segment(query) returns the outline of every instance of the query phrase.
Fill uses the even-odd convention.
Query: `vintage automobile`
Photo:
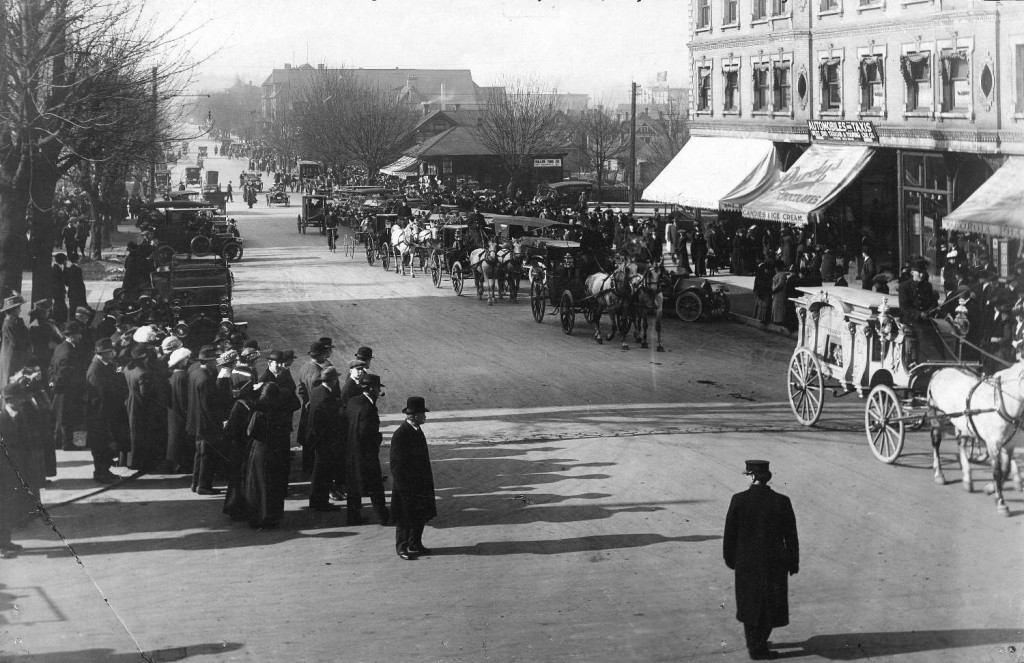
[[[151,275],[151,302],[142,302],[152,308],[151,318],[181,339],[184,345],[194,350],[215,340],[218,335],[228,335],[238,332],[244,334],[248,323],[235,322],[232,301],[233,274],[221,258],[183,259],[174,258]]]
[[[578,202],[581,194],[586,194],[588,200],[591,199],[594,184],[586,181],[572,180],[568,180],[547,184],[539,184],[534,201],[538,203],[573,204]]]
[[[284,185],[280,184],[274,186],[266,193],[266,198],[267,206],[277,205],[290,206],[290,197]]]
[[[242,186],[251,186],[257,191],[262,193],[263,187],[262,175],[258,173],[245,173],[241,175],[241,180]]]
[[[243,253],[243,243],[231,221],[218,214],[216,209],[211,207],[169,207],[149,210],[144,228],[152,231],[155,248],[154,259],[157,265],[169,264],[178,253],[201,257],[212,253],[232,263],[241,260]]]
[[[198,187],[202,185],[202,167],[185,167],[185,182],[186,186],[196,186]]]

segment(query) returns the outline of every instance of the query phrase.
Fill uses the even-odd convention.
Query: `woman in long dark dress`
[[[244,519],[248,512],[246,496],[246,482],[248,471],[248,460],[251,450],[251,443],[248,431],[250,420],[253,415],[256,396],[251,377],[240,385],[233,385],[232,393],[234,400],[228,419],[225,434],[227,438],[229,458],[229,474],[223,512],[236,520]]]
[[[288,467],[289,450],[286,445],[282,452],[275,414],[282,396],[282,390],[274,382],[267,382],[262,387],[255,401],[253,414],[248,429],[251,440],[245,480],[245,501],[250,525],[261,528],[269,528],[278,525],[283,515],[287,484],[280,480],[281,467]]]

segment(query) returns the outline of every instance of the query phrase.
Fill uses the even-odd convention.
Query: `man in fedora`
[[[432,551],[423,545],[422,536],[426,522],[436,515],[434,484],[426,440],[421,428],[426,419],[427,408],[423,397],[414,396],[408,398],[406,407],[402,411],[406,416],[405,420],[393,434],[390,451],[390,470],[393,483],[391,501],[391,518],[396,527],[396,551],[401,559],[410,560],[420,555],[429,555]]]
[[[54,263],[51,267],[51,279],[52,297],[54,302],[52,318],[57,325],[61,325],[68,321],[67,286],[66,275],[67,255],[63,253],[58,253],[53,256]]]
[[[290,450],[291,434],[294,412],[302,406],[297,394],[297,387],[292,377],[287,365],[293,353],[287,350],[271,350],[267,355],[268,363],[267,368],[260,377],[259,383],[275,383],[279,388],[279,393],[271,400],[264,399],[263,407],[267,421],[267,439],[271,454],[270,458],[273,480],[278,484],[273,488],[285,494],[288,489],[290,470]]]
[[[112,443],[116,443],[127,427],[127,418],[122,390],[118,388],[117,380],[124,380],[118,373],[113,361],[115,352],[112,342],[109,338],[102,338],[94,343],[94,355],[86,375],[86,441],[93,458],[94,468],[93,478],[96,482],[106,484],[112,483],[121,478],[109,471],[114,450]]]
[[[4,315],[0,339],[0,387],[9,383],[12,376],[19,371],[32,356],[32,344],[28,328],[20,316],[21,308],[25,301],[19,294],[15,293],[5,299],[0,310]]]
[[[355,359],[365,362],[367,370],[369,371],[371,362],[373,358],[373,353],[372,348],[365,346],[361,346],[355,355]]]
[[[788,625],[788,576],[799,572],[799,546],[795,516],[789,498],[774,491],[767,485],[772,476],[767,460],[747,460],[745,473],[752,478],[749,489],[733,496],[728,510],[723,539],[723,554],[726,565],[735,572],[736,619],[743,623],[747,648],[751,660],[777,659],[779,653],[769,650],[768,641],[772,629]]]
[[[318,511],[339,511],[340,507],[329,503],[330,488],[333,480],[339,478],[342,452],[342,428],[339,377],[337,369],[333,366],[325,366],[322,371],[316,385],[312,390],[308,412],[307,439],[310,451],[314,457],[309,500],[309,508]]]
[[[310,360],[299,369],[298,375],[297,394],[301,402],[301,407],[298,428],[297,441],[302,448],[302,470],[307,473],[313,471],[314,455],[308,444],[308,420],[311,396],[315,385],[319,381],[322,370],[331,365],[330,358],[333,348],[332,339],[324,337],[311,343],[308,353]]]
[[[343,409],[352,397],[362,393],[359,383],[360,379],[369,371],[366,362],[358,359],[354,359],[348,363],[348,374],[341,386],[339,398]]]
[[[68,451],[78,450],[73,441],[74,428],[81,421],[85,392],[87,367],[82,363],[82,354],[79,349],[82,337],[82,326],[74,320],[64,324],[62,331],[64,341],[54,350],[49,369],[50,383],[53,390],[54,436],[55,447]]]
[[[213,346],[207,345],[200,349],[195,362],[189,371],[188,398],[186,432],[195,437],[195,456],[193,466],[192,490],[201,495],[214,495],[220,493],[213,486],[215,455],[218,450],[231,402],[229,386],[218,382],[215,373],[219,355]]]
[[[379,453],[382,439],[378,409],[376,403],[383,394],[379,375],[367,373],[360,380],[361,394],[352,398],[345,407],[342,428],[345,432],[345,471],[347,518],[348,525],[359,525],[365,522],[361,514],[362,496],[368,495],[380,525],[387,525],[389,520],[385,499]]]
[[[42,463],[36,463],[35,458],[39,453],[36,427],[28,409],[28,394],[22,385],[17,382],[4,386],[0,392],[2,403],[0,407],[0,468],[0,558],[14,557],[23,547],[12,542],[12,530],[27,519],[35,515],[39,506],[36,499],[43,477]]]

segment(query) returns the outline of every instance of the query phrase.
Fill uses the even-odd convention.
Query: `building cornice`
[[[922,34],[930,28],[952,28],[976,25],[979,19],[990,19],[985,25],[992,25],[999,12],[988,10],[962,10],[945,12],[940,14],[929,14],[913,17],[913,29],[916,34]],[[892,19],[875,21],[862,24],[856,23],[846,23],[830,28],[816,28],[813,32],[814,41],[856,36],[872,35],[881,33],[904,32],[908,29],[907,19],[911,17],[905,17],[901,20]],[[907,42],[914,40],[908,37]]]
[[[807,30],[792,30],[787,31],[764,33],[753,33],[733,35],[725,37],[703,40],[693,40],[686,45],[691,53],[706,50],[716,50],[722,48],[734,47],[739,48],[749,46],[791,42],[800,39],[810,39],[812,33]]]

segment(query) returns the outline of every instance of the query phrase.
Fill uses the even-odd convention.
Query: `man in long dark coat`
[[[361,378],[360,385],[363,393],[352,398],[346,406],[343,415],[343,428],[345,432],[345,462],[347,521],[349,525],[357,525],[365,522],[361,514],[362,495],[368,496],[381,526],[390,522],[385,500],[379,453],[382,440],[379,415],[376,402],[382,395],[382,385],[378,375],[368,373]]]
[[[80,266],[77,264],[79,260],[78,256],[71,256],[65,271],[65,280],[67,288],[68,304],[69,310],[74,311],[79,307],[88,308],[87,292],[84,282],[83,272]]]
[[[113,442],[117,442],[119,437],[123,435],[127,426],[127,417],[121,391],[116,382],[124,379],[118,373],[113,360],[115,352],[110,338],[101,338],[94,345],[94,356],[86,374],[87,387],[86,394],[86,441],[93,458],[94,468],[94,480],[99,483],[112,483],[120,478],[110,471],[111,461],[114,451]]]
[[[314,454],[308,444],[308,419],[311,395],[315,384],[320,378],[321,373],[326,367],[331,365],[330,358],[333,348],[330,338],[325,337],[311,343],[309,352],[310,360],[298,370],[297,394],[301,402],[301,406],[297,437],[297,441],[302,448],[302,468],[304,472],[311,472],[313,468]]]
[[[288,489],[291,462],[290,453],[292,424],[294,412],[302,406],[297,394],[297,387],[287,365],[293,355],[290,351],[272,350],[267,354],[268,366],[258,381],[264,383],[274,382],[281,392],[268,404],[265,398],[263,409],[267,418],[272,464],[271,477],[278,482],[278,489],[286,494]]]
[[[49,375],[54,394],[53,405],[54,419],[54,439],[55,447],[68,451],[77,451],[73,439],[74,428],[81,421],[85,392],[87,367],[81,363],[82,355],[78,348],[82,337],[82,327],[76,320],[65,323],[63,330],[64,341],[55,349],[51,361]]]
[[[410,397],[403,411],[406,415],[406,419],[393,434],[390,451],[390,470],[393,483],[391,502],[391,517],[396,527],[396,551],[402,559],[409,560],[420,555],[429,555],[432,551],[423,545],[422,536],[425,524],[436,515],[434,484],[426,440],[421,428],[429,411],[423,397]]]
[[[34,452],[39,445],[36,422],[29,416],[27,403],[28,395],[23,386],[16,382],[3,387],[0,408],[0,444],[4,447],[0,451],[0,558],[7,558],[15,555],[22,549],[21,545],[12,542],[12,530],[26,519],[35,516],[38,506],[38,493],[42,479],[42,467],[35,469]]]
[[[189,370],[189,389],[186,428],[188,433],[196,437],[196,451],[193,467],[193,491],[206,496],[220,493],[212,487],[214,471],[214,454],[223,453],[218,446],[222,438],[231,400],[230,393],[221,389],[215,375],[218,354],[212,346],[203,346],[200,350],[195,363]]]
[[[336,367],[326,365],[321,372],[318,384],[312,389],[309,406],[307,430],[307,442],[314,457],[309,500],[309,508],[318,511],[339,511],[340,507],[330,504],[329,498],[331,482],[339,476],[343,447],[339,377]]]
[[[341,385],[339,396],[341,406],[343,409],[351,398],[362,393],[359,382],[362,376],[368,372],[367,363],[361,360],[355,359],[348,363],[349,370],[349,374]]]
[[[57,253],[54,257],[54,263],[51,267],[51,282],[53,303],[52,312],[52,320],[60,326],[69,320],[66,290],[66,274],[67,256],[63,253]]]
[[[753,478],[749,490],[733,495],[728,511],[723,538],[723,554],[726,565],[735,571],[736,619],[743,623],[748,653],[753,660],[777,659],[778,654],[768,649],[768,639],[772,629],[788,625],[788,576],[799,572],[799,547],[795,517],[789,498],[773,491],[767,485],[772,475],[767,461],[747,460],[745,472]]]

